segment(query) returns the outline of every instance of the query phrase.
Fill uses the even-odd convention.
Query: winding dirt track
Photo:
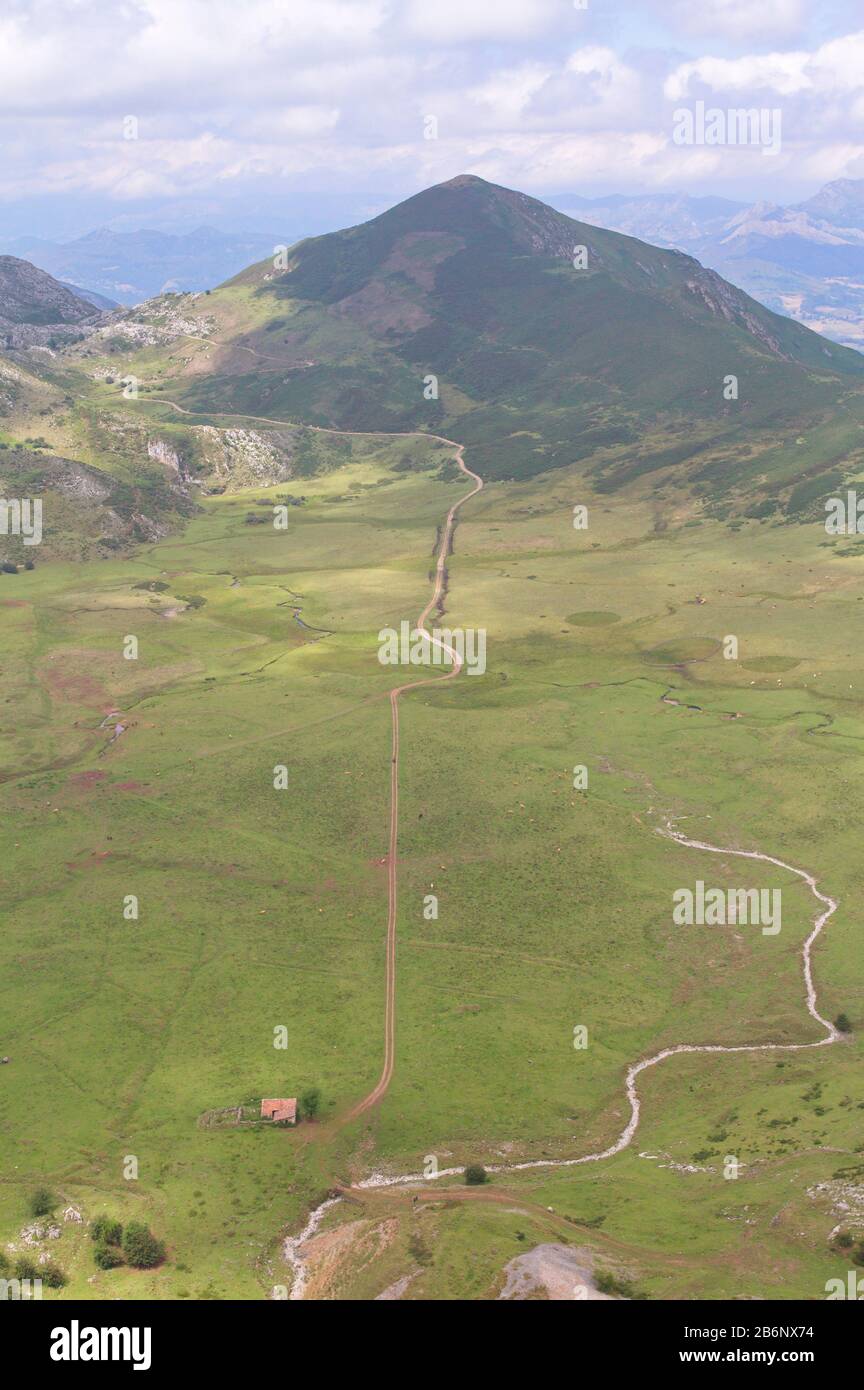
[[[836,1027],[819,1013],[812,969],[812,948],[839,904],[818,889],[815,877],[805,870],[762,852],[728,848],[690,839],[667,823],[657,832],[683,846],[703,851],[763,861],[784,869],[803,879],[825,910],[817,914],[801,953],[807,1011],[825,1032],[822,1038],[797,1043],[707,1044],[678,1043],[630,1065],[625,1075],[625,1088],[630,1107],[630,1119],[615,1142],[602,1150],[568,1159],[544,1159],[486,1167],[489,1173],[503,1174],[535,1168],[568,1167],[609,1159],[629,1146],[640,1124],[640,1102],[636,1082],[641,1073],[670,1057],[682,1054],[799,1051],[835,1044],[842,1037]],[[397,871],[399,797],[399,699],[404,693],[457,678],[463,665],[456,651],[429,633],[425,623],[443,595],[447,558],[458,509],[484,487],[483,479],[465,465],[464,446],[443,436],[423,435],[428,438],[439,439],[453,448],[459,469],[475,482],[473,488],[451,506],[441,535],[432,594],[416,625],[451,658],[452,670],[444,675],[401,685],[389,691],[392,733],[391,756],[391,803],[388,860],[388,912],[386,942],[385,1036],[383,1070],[374,1088],[341,1119],[340,1127],[374,1107],[386,1094],[393,1074],[395,1057]],[[392,1187],[433,1180],[421,1173],[394,1177],[377,1172],[345,1192]],[[320,433],[379,435],[383,437],[410,437],[422,432],[356,432],[311,426]],[[214,413],[290,426],[297,423],[236,412]],[[193,412],[171,400],[159,401],[185,415],[211,415],[215,412]],[[440,1169],[433,1178],[459,1175],[462,1169]]]
[[[630,1108],[629,1121],[615,1142],[602,1150],[573,1158],[532,1160],[509,1164],[485,1166],[488,1174],[504,1174],[538,1168],[562,1168],[597,1162],[613,1157],[629,1146],[638,1128],[641,1110],[636,1081],[641,1073],[670,1057],[682,1054],[726,1054],[754,1052],[797,1051],[818,1048],[838,1042],[842,1036],[836,1027],[819,1013],[812,969],[812,949],[828,920],[837,909],[837,901],[821,892],[813,875],[778,858],[755,851],[726,848],[691,839],[676,830],[668,823],[657,832],[684,846],[703,851],[758,860],[776,865],[802,878],[825,909],[816,915],[813,927],[803,945],[801,955],[808,1013],[824,1030],[824,1036],[815,1040],[794,1043],[710,1044],[676,1044],[632,1064],[626,1072],[625,1086]],[[457,1176],[464,1171],[460,1168],[439,1169],[433,1175],[413,1174],[396,1177],[376,1173],[352,1187],[351,1191],[386,1188],[416,1183],[426,1184],[435,1179]]]

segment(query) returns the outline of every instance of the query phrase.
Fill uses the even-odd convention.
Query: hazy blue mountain
[[[843,179],[834,181],[826,185],[811,198],[797,205],[797,209],[816,219],[848,228],[864,229],[864,180]]]
[[[769,307],[844,345],[864,349],[864,180],[839,180],[829,184],[807,201],[788,208],[761,202],[750,206],[720,198],[693,198],[673,193],[629,197],[618,195],[593,200],[564,194],[552,199],[555,206],[593,224],[687,252]]]
[[[77,296],[101,311],[109,311],[118,307],[117,302],[99,293],[66,281],[61,280],[57,282]]]
[[[88,293],[100,295],[115,303],[132,305],[165,291],[205,290],[225,280],[251,262],[272,253],[280,238],[264,233],[224,233],[202,226],[191,233],[177,234],[144,230],[121,232],[100,228],[69,242],[53,242],[38,238],[18,238],[5,244],[5,249],[48,272],[62,282],[85,287]]]
[[[744,203],[718,197],[691,197],[678,193],[631,196],[619,195],[591,198],[570,194],[551,195],[547,200],[552,206],[584,222],[618,231],[656,245],[686,250],[693,255],[714,236],[720,234],[730,219],[748,206]]]

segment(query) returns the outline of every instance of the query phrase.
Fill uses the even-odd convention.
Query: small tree
[[[464,1180],[467,1185],[483,1185],[487,1180],[487,1174],[485,1168],[481,1165],[477,1164],[467,1165],[464,1174]]]
[[[31,1214],[36,1217],[47,1215],[56,1207],[56,1198],[46,1187],[38,1187],[31,1195],[29,1199],[29,1206]]]
[[[68,1281],[67,1277],[61,1267],[52,1261],[48,1261],[43,1265],[39,1267],[39,1275],[45,1284],[50,1288],[56,1289],[64,1287]]]
[[[14,1273],[16,1278],[21,1279],[32,1279],[40,1277],[40,1271],[35,1261],[30,1256],[20,1256],[15,1260],[14,1267]]]
[[[91,1225],[90,1233],[92,1239],[98,1244],[119,1246],[122,1240],[123,1230],[121,1223],[105,1215],[95,1217]]]
[[[845,1012],[840,1012],[835,1020],[835,1026],[841,1033],[847,1033],[852,1031],[852,1027],[851,1022],[848,1016]]]
[[[130,1222],[125,1229],[122,1240],[122,1249],[128,1263],[138,1268],[151,1268],[161,1263],[165,1257],[164,1244],[154,1236],[147,1226],[142,1223]]]
[[[301,1094],[299,1102],[300,1110],[303,1117],[310,1120],[314,1120],[320,1108],[321,1098],[321,1093],[319,1088],[315,1087],[309,1087]]]
[[[125,1264],[121,1251],[115,1245],[98,1245],[94,1253],[94,1259],[98,1268],[108,1270]]]

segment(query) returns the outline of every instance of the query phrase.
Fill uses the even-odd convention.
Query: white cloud
[[[843,39],[829,42],[820,47],[813,56],[810,68],[814,85],[826,94],[864,90],[864,31],[846,35]]]
[[[701,0],[654,0],[655,8],[676,27],[688,33],[741,41],[787,39],[797,36],[808,13],[803,0]]]
[[[627,43],[628,0],[613,14],[596,0],[581,12],[568,0],[243,0],[3,0],[0,36],[0,187],[7,197],[76,189],[126,201],[250,187],[281,188],[300,178],[330,189],[412,187],[468,169],[533,189],[617,182],[621,187],[705,184],[751,176],[748,150],[685,150],[671,145],[671,104],[712,93],[737,105],[782,104],[784,138],[801,170],[816,170],[826,150],[825,176],[859,170],[864,126],[864,33],[841,34],[807,45],[800,0],[655,1],[667,22],[671,11],[692,34],[704,21],[712,46],[685,59],[651,40],[651,4],[640,5],[639,45]],[[122,118],[133,113],[139,118],[140,140],[122,140]],[[759,49],[760,38],[794,36],[794,46]],[[440,139],[423,140],[423,118],[438,117]],[[772,164],[771,178],[791,167],[786,155]]]
[[[812,78],[807,72],[811,56],[805,52],[750,55],[734,59],[707,57],[680,65],[667,79],[664,85],[665,96],[671,100],[685,99],[694,88],[705,87],[714,91],[732,94],[770,92],[786,96],[804,91],[812,87]]]
[[[471,88],[467,94],[468,99],[482,109],[487,119],[508,126],[519,120],[530,103],[531,98],[541,89],[552,73],[548,67],[537,64],[529,64],[518,68],[501,70],[494,73],[482,83]]]
[[[639,77],[635,70],[622,62],[611,48],[595,46],[578,49],[568,57],[565,67],[566,72],[588,80],[593,98],[608,108],[615,109],[629,104],[634,96],[638,95],[641,85]]]
[[[864,31],[824,44],[813,52],[799,51],[747,54],[733,59],[705,57],[679,65],[669,76],[663,86],[669,100],[681,100],[700,84],[717,92],[735,93],[771,91],[780,96],[790,96],[811,91],[828,95],[864,89]]]
[[[404,25],[407,32],[417,38],[443,44],[463,43],[467,41],[526,38],[535,38],[563,18],[567,7],[561,0],[409,0],[404,13]]]

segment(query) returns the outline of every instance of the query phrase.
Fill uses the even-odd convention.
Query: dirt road
[[[641,1112],[636,1080],[646,1070],[678,1054],[801,1051],[833,1044],[842,1038],[836,1027],[819,1012],[812,968],[812,948],[839,904],[818,889],[815,877],[807,871],[760,851],[733,849],[690,839],[667,823],[659,832],[683,846],[707,852],[758,860],[779,866],[803,879],[825,910],[817,914],[801,953],[807,1012],[823,1030],[822,1038],[794,1043],[773,1042],[731,1045],[716,1043],[678,1043],[631,1064],[625,1075],[625,1088],[630,1107],[630,1120],[614,1142],[602,1150],[573,1158],[536,1160],[487,1167],[488,1173],[503,1174],[537,1168],[574,1166],[609,1159],[628,1147],[638,1129]],[[457,678],[462,664],[457,652],[429,633],[426,623],[442,596],[446,579],[446,562],[458,510],[484,487],[483,480],[464,463],[464,446],[440,436],[424,435],[452,446],[460,470],[475,482],[473,488],[450,507],[440,539],[432,594],[416,626],[451,657],[453,670],[443,675],[400,685],[389,691],[392,729],[390,823],[388,854],[388,909],[386,942],[385,1021],[384,1056],[381,1074],[374,1088],[342,1117],[340,1126],[372,1109],[385,1095],[393,1075],[395,1056],[397,871],[399,813],[399,700],[404,693]],[[391,1176],[375,1172],[353,1189],[386,1188],[431,1181],[422,1174]],[[321,433],[387,435],[379,432],[355,432],[311,426]],[[235,418],[258,419],[274,425],[297,423],[239,414]],[[186,415],[205,414],[188,410],[174,401],[161,401]],[[457,1176],[462,1169],[441,1169],[433,1176],[437,1178]],[[419,432],[402,432],[406,438]]]
[[[446,563],[457,512],[462,505],[482,489],[483,480],[466,466],[463,456],[464,447],[448,440],[456,450],[456,460],[462,472],[474,480],[474,487],[450,507],[441,535],[432,594],[417,623],[417,629],[427,633],[429,640],[448,654],[452,661],[452,670],[444,675],[401,685],[390,691],[392,740],[391,745],[391,786],[388,861],[388,911],[386,945],[385,1042],[382,1072],[376,1085],[345,1117],[346,1122],[359,1116],[379,1102],[386,1093],[392,1078],[395,1059],[396,967],[397,867],[399,811],[399,754],[400,748],[399,701],[402,694],[430,685],[454,679],[459,675],[462,663],[455,650],[428,632],[426,622],[442,597],[446,576]]]
[[[447,570],[447,560],[458,510],[484,487],[483,479],[464,463],[464,446],[453,440],[419,431],[385,433],[378,431],[352,431],[310,426],[316,432],[382,438],[419,436],[443,442],[454,449],[456,463],[463,474],[473,480],[474,486],[450,507],[441,534],[432,593],[417,622],[417,629],[426,633],[430,642],[447,654],[452,662],[452,670],[445,674],[399,685],[389,692],[391,711],[391,783],[388,857],[388,908],[386,936],[384,1055],[381,1074],[373,1089],[341,1118],[340,1126],[356,1118],[378,1103],[386,1093],[392,1078],[395,1060],[396,966],[397,866],[399,815],[399,762],[400,740],[399,701],[402,694],[430,685],[453,680],[459,675],[462,665],[461,658],[453,648],[429,632],[426,623],[443,596]],[[167,399],[150,404],[166,405],[187,416],[215,414],[287,425],[297,423],[235,412],[202,412],[190,410],[174,401]]]

